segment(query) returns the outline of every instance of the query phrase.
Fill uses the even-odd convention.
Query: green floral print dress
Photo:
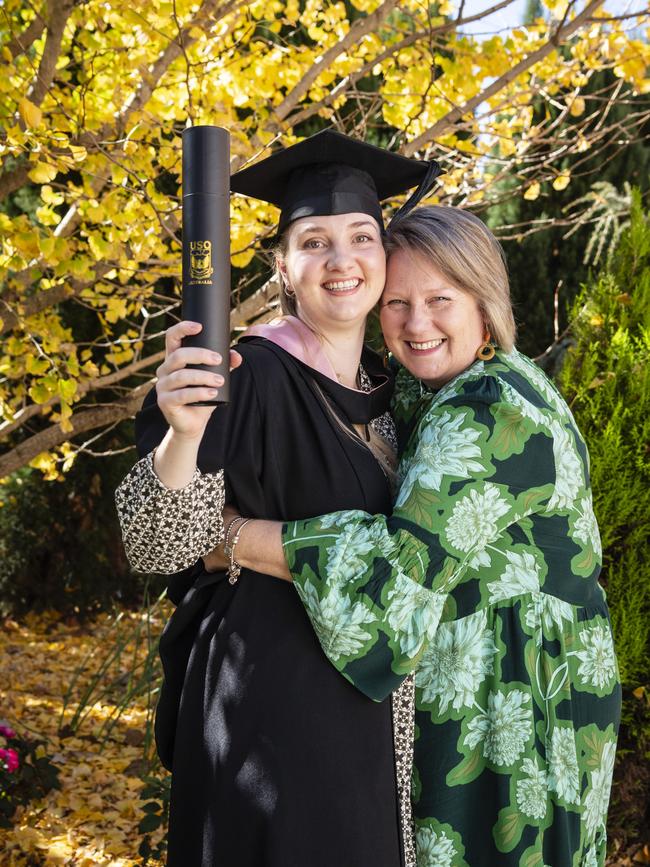
[[[620,686],[605,595],[597,580],[601,562],[600,538],[592,507],[587,451],[571,413],[558,391],[533,362],[516,351],[474,364],[435,394],[401,369],[394,409],[403,448],[399,470],[400,489],[390,518],[352,510],[285,524],[282,540],[293,579],[326,655],[336,668],[362,692],[381,701],[411,672],[415,672],[416,698],[412,792],[418,867],[600,867],[606,856],[606,821],[620,712]]]

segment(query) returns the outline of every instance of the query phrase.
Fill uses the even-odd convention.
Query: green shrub
[[[114,490],[135,460],[135,450],[114,456],[100,459],[81,453],[62,481],[44,481],[40,471],[27,468],[16,473],[0,487],[0,615],[49,608],[81,616],[119,600],[130,604],[140,599],[145,578],[131,574],[124,552],[114,501]]]
[[[573,309],[571,330],[575,343],[568,352],[558,380],[590,449],[594,504],[603,539],[604,560],[601,578],[609,602],[624,693],[623,721],[619,743],[619,760],[610,821],[614,823],[619,840],[638,839],[645,824],[644,805],[650,795],[650,703],[646,700],[650,683],[650,427],[650,221],[642,209],[640,194],[634,193],[630,227],[623,236],[607,269],[585,286]]]

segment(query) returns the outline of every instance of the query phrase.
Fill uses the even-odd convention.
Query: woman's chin
[[[347,326],[353,328],[364,324],[373,307],[366,304],[350,303],[349,304],[341,303],[344,299],[339,299],[336,304],[331,305],[331,309],[321,316],[313,323],[317,331],[322,331],[327,329],[328,325]]]
[[[408,351],[408,352],[393,353],[398,361],[415,377],[423,381],[427,385],[432,382],[444,377],[446,365],[442,363],[440,359],[424,352],[419,353]]]
[[[441,388],[462,373],[469,365],[459,368],[453,368],[448,366],[421,365],[405,365],[412,375],[419,379],[429,388],[436,390]]]

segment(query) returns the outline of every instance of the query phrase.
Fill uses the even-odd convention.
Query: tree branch
[[[36,106],[40,106],[52,82],[62,43],[63,34],[67,21],[74,6],[74,0],[48,0],[49,13],[47,27],[47,35],[44,48],[34,82],[27,95],[28,99]],[[27,183],[27,176],[32,166],[24,157],[11,171],[3,173],[0,177],[0,200],[10,195]]]
[[[197,14],[180,33],[178,40],[171,42],[149,71],[146,82],[143,80],[131,100],[127,102],[114,124],[107,124],[98,131],[88,131],[80,136],[77,143],[91,150],[101,149],[103,140],[115,139],[126,126],[130,117],[144,105],[151,96],[155,87],[170,65],[185,49],[195,42],[197,37],[190,35],[190,29],[206,26],[220,0],[205,0]],[[47,295],[35,296],[26,303],[25,316],[33,315],[77,292],[58,287]],[[0,199],[24,185],[31,167],[29,163],[19,165],[10,173],[0,176]],[[69,237],[79,225],[81,217],[77,203],[71,205],[54,232],[57,237]],[[4,323],[0,328],[1,335],[18,323],[18,315],[7,306],[7,313],[2,315]],[[215,21],[220,20],[241,5],[241,0],[230,0],[219,8]],[[40,265],[40,258],[12,278],[26,285],[30,282],[30,271]],[[107,179],[97,178],[92,184],[94,196],[98,195],[107,183]],[[55,6],[58,0],[52,0]]]
[[[360,69],[344,78],[334,86],[324,98],[317,102],[311,103],[296,114],[291,115],[285,119],[284,128],[293,128],[314,115],[337,99],[341,92],[351,88],[377,64],[382,62],[427,35],[420,31],[416,31],[388,48],[371,60],[365,63]],[[513,0],[506,0],[507,4]]]
[[[42,13],[36,13],[35,17],[21,34],[15,36],[7,43],[6,47],[12,55],[12,60],[14,60],[20,55],[27,52],[31,46],[41,35],[45,27],[45,21]]]
[[[360,69],[344,78],[334,86],[324,98],[315,103],[311,103],[299,112],[284,118],[284,128],[288,129],[296,126],[313,116],[336,100],[342,92],[352,87],[378,64],[400,51],[427,36],[437,36],[454,30],[461,26],[481,19],[512,4],[515,0],[502,0],[502,1],[476,14],[462,18],[458,18],[427,31],[415,31],[396,43],[388,47],[382,52],[364,64]]]
[[[279,284],[277,278],[274,276],[263,284],[260,288],[231,311],[230,327],[232,331],[250,323],[259,313],[267,310],[271,304],[279,295]]]
[[[52,83],[61,47],[63,35],[68,19],[74,7],[74,0],[48,0],[48,19],[46,40],[36,78],[28,94],[30,101],[39,107]]]
[[[230,326],[232,332],[239,329],[254,319],[260,319],[267,315],[276,315],[272,305],[279,295],[279,284],[274,276],[255,292],[231,311]],[[164,360],[165,352],[161,351],[148,357],[139,359],[108,375],[79,383],[77,396],[82,396],[90,392],[109,387],[142,370]],[[0,425],[0,440],[5,439],[33,418],[42,414],[45,408],[54,406],[60,402],[60,398],[56,396],[42,404],[30,404],[17,413],[12,421]]]
[[[274,114],[279,121],[284,120],[297,104],[305,95],[323,71],[329,68],[336,58],[368,33],[378,28],[398,4],[399,0],[385,0],[385,2],[372,13],[354,23],[344,38],[327,50],[322,56],[308,71],[275,110]]]
[[[28,174],[32,167],[28,162],[21,162],[10,171],[4,172],[0,175],[0,201],[23,186],[28,182]]]
[[[0,315],[3,321],[0,327],[0,335],[18,326],[21,319],[35,315],[70,298],[78,296],[86,288],[101,280],[105,274],[115,267],[114,263],[103,262],[96,265],[93,279],[89,281],[72,280],[58,285],[46,291],[41,291],[24,299],[19,299],[14,302],[20,309],[20,314],[15,310],[7,300],[0,297]],[[32,267],[38,267],[37,262],[26,271],[28,274]]]
[[[446,115],[402,148],[405,156],[411,156],[432,141],[438,136],[447,131],[460,119],[471,112],[483,102],[504,88],[525,71],[546,57],[573,33],[589,20],[594,11],[602,5],[605,0],[591,0],[583,10],[573,20],[557,31],[544,45],[522,60],[481,92],[461,106],[457,106]]]
[[[81,397],[89,392],[109,387],[141,370],[164,360],[165,354],[164,350],[145,358],[141,358],[134,362],[108,375],[79,383],[76,396]],[[23,426],[33,417],[42,414],[45,409],[60,404],[60,397],[56,396],[42,404],[30,404],[15,414],[14,420],[0,425],[0,440],[6,439],[13,432]]]
[[[177,59],[185,49],[193,44],[198,38],[189,34],[194,27],[200,28],[207,25],[220,0],[205,0],[197,14],[185,27],[179,35],[178,40],[171,41],[161,55],[141,81],[140,86],[127,102],[114,123],[106,124],[97,131],[89,130],[79,136],[76,144],[89,150],[99,150],[104,141],[117,139],[128,124],[130,117],[142,108],[150,98],[156,86],[173,61]],[[25,156],[11,172],[4,173],[0,178],[0,199],[6,197],[26,183],[31,166]],[[239,6],[242,0],[230,0],[222,6],[214,20],[220,20]],[[67,228],[66,234],[70,234],[78,224],[67,213],[63,219]],[[70,210],[73,217],[77,212],[77,205],[72,205]],[[49,54],[46,63],[48,69],[53,60]],[[71,4],[66,16],[66,20],[72,8],[73,0],[66,0]],[[41,102],[51,82],[51,78],[41,97]],[[51,0],[53,6],[56,10],[58,0]],[[46,60],[47,44],[41,63]],[[59,51],[53,59],[54,68]],[[56,49],[60,49],[60,40]]]
[[[211,18],[216,22],[222,19],[241,5],[241,0],[229,0],[219,8],[220,0],[204,0],[196,15],[178,34],[178,38],[170,42],[158,59],[143,78],[139,88],[126,103],[123,110],[120,114],[116,125],[107,125],[103,128],[93,137],[94,143],[113,135],[116,128],[124,128],[133,114],[141,109],[149,100],[156,86],[173,61],[180,56],[196,41],[197,37],[191,35],[190,31],[196,28],[204,28],[209,22]],[[212,15],[218,8],[218,15]],[[86,142],[81,142],[85,146]]]
[[[151,386],[151,382],[146,382],[136,388],[128,395],[108,405],[99,405],[71,416],[69,421],[73,426],[73,430],[67,433],[62,430],[59,424],[55,424],[27,439],[11,450],[0,457],[0,478],[7,476],[26,465],[40,453],[55,448],[79,434],[121,421],[133,415],[139,408],[143,399]]]
[[[0,478],[10,474],[26,464],[39,454],[62,444],[78,434],[126,419],[138,410],[142,400],[155,380],[152,379],[136,388],[125,397],[105,406],[99,406],[73,414],[70,419],[74,429],[68,433],[62,431],[60,425],[53,425],[27,439],[0,458]],[[276,279],[272,278],[231,312],[231,330],[239,328],[262,310],[266,311],[262,319],[267,318],[274,313],[269,309],[272,301],[277,298],[279,286]],[[108,387],[125,378],[163,359],[166,354],[162,351],[144,359],[140,359],[113,373],[85,383],[80,386],[81,393]],[[0,429],[0,438],[4,438],[42,410],[42,406],[57,404],[58,399],[54,398],[46,404],[37,407],[31,406],[25,408],[20,417]]]

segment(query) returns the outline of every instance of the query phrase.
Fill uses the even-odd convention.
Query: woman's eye
[[[357,235],[355,238],[355,242],[360,243],[373,240],[372,236],[369,235],[364,233],[364,234]]]
[[[434,303],[445,302],[451,300],[446,296],[436,296],[434,297],[429,299],[429,303]]]
[[[323,242],[319,239],[309,239],[304,242],[303,246],[307,249],[318,249],[323,246]]]
[[[406,306],[406,302],[402,299],[394,298],[386,302],[385,306],[395,307]]]

